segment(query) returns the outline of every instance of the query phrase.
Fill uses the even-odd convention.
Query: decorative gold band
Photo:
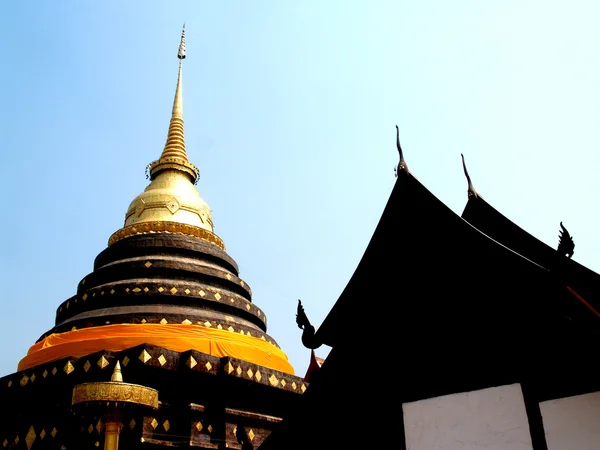
[[[197,237],[212,243],[225,250],[224,242],[215,234],[205,229],[184,223],[163,221],[151,221],[147,222],[141,222],[122,228],[111,235],[108,242],[108,247],[121,239],[138,234],[163,233],[172,233],[183,234]]]
[[[139,385],[120,382],[94,382],[92,383],[83,383],[75,386],[73,390],[72,399],[72,405],[84,402],[98,401],[105,402],[124,402],[137,404],[158,409],[158,391],[154,389]]]
[[[148,165],[149,172],[152,179],[159,171],[167,169],[173,169],[180,170],[189,174],[193,179],[194,184],[199,176],[199,170],[195,165],[183,158],[176,156],[164,156]]]

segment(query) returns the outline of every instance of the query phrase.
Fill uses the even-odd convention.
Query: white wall
[[[407,450],[532,450],[528,421],[520,385],[514,384],[465,393],[456,394],[403,404]],[[574,447],[561,447],[561,450],[574,450]]]
[[[600,450],[600,392],[542,402],[540,405],[548,447],[548,450]]]

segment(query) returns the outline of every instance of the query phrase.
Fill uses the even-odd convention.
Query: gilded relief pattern
[[[107,402],[111,401],[118,402],[125,402],[139,404],[158,409],[158,393],[156,390],[143,386],[119,382],[106,382],[104,383],[85,383],[77,385],[73,390],[72,403],[73,405],[84,402],[95,401],[102,401]]]

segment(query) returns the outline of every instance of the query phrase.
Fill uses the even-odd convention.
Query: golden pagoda
[[[131,202],[125,216],[124,226],[110,236],[107,247],[95,257],[93,270],[79,282],[76,293],[58,306],[54,327],[43,334],[20,361],[16,373],[0,378],[0,401],[11,416],[0,422],[0,449],[14,450],[108,448],[145,448],[183,445],[204,448],[257,448],[308,385],[301,377],[296,377],[285,353],[268,333],[265,313],[253,303],[251,288],[239,276],[237,263],[227,254],[223,241],[214,232],[211,211],[196,187],[200,171],[188,159],[184,136],[182,74],[186,55],[184,27],[178,51],[179,67],[173,108],[164,151],[148,168],[149,186]],[[156,391],[156,405],[140,397]],[[122,371],[128,381],[123,385]]]

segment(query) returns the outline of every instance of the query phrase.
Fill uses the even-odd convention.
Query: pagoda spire
[[[224,250],[224,244],[220,238],[214,234],[212,215],[210,208],[201,196],[195,185],[199,178],[199,169],[188,160],[184,136],[182,81],[182,73],[183,61],[186,57],[185,24],[184,24],[177,54],[179,61],[179,67],[177,83],[166,143],[160,157],[146,166],[146,175],[150,180],[149,186],[130,203],[126,213],[124,227],[114,233],[109,239],[109,246],[123,238],[141,233],[177,233],[195,236],[215,244]]]
[[[177,84],[173,104],[172,113],[168,130],[166,143],[160,158],[149,165],[150,178],[154,179],[155,175],[165,169],[174,169],[188,173],[192,178],[195,183],[199,175],[199,171],[194,165],[189,162],[187,155],[184,134],[183,103],[182,81],[183,61],[186,57],[185,24],[184,24],[177,56],[179,60],[179,66]]]

